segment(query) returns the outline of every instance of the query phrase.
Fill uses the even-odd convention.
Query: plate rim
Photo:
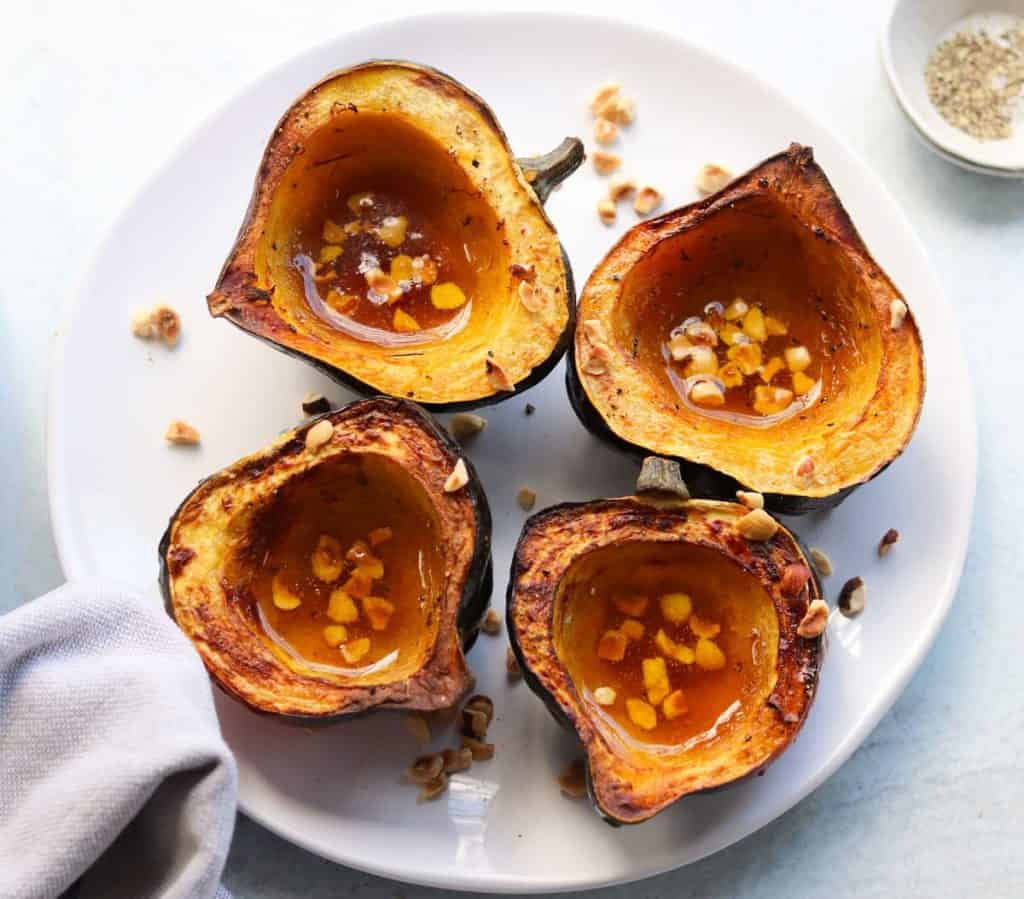
[[[619,15],[505,9],[501,10],[451,10],[410,15],[390,15],[305,46],[251,79],[198,121],[140,183],[100,233],[59,313],[60,328],[51,353],[45,428],[48,501],[52,532],[60,565],[68,580],[94,575],[76,544],[62,465],[66,438],[61,422],[66,347],[74,315],[95,275],[109,239],[180,154],[200,139],[210,125],[245,94],[280,76],[301,57],[318,54],[338,43],[410,23],[463,23],[467,20],[542,19],[553,24],[587,23],[628,30],[642,38],[667,39],[752,82],[825,132],[849,158],[877,195],[885,198],[913,248],[926,263],[927,274],[936,286],[935,307],[952,320],[953,308],[924,243],[892,192],[849,142],[805,106],[769,80],[724,53],[669,28],[663,28]],[[911,655],[899,670],[890,670],[889,687],[870,703],[818,771],[802,783],[794,796],[773,804],[761,803],[745,835],[678,864],[658,864],[620,877],[547,880],[527,874],[512,876],[495,872],[430,877],[398,866],[387,867],[365,859],[325,853],[324,848],[256,809],[238,792],[238,810],[277,836],[331,862],[395,881],[458,891],[483,890],[498,893],[562,893],[633,883],[687,866],[745,840],[804,800],[849,760],[905,690],[910,678],[919,670],[947,618],[961,580],[972,529],[976,497],[978,446],[976,405],[972,391],[968,388],[960,412],[967,438],[968,458],[962,460],[968,488],[962,538],[957,541],[956,555],[941,588],[941,598],[919,634]],[[962,341],[953,330],[956,352],[949,358],[948,365],[970,385],[968,364]]]

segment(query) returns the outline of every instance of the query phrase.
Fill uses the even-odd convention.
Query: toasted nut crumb
[[[485,634],[493,636],[499,634],[501,630],[502,622],[501,616],[492,608],[489,608],[481,623],[481,629]]]
[[[485,362],[487,378],[494,389],[500,391],[514,391],[514,384],[504,370],[499,364],[488,358]]]
[[[740,503],[750,509],[764,509],[764,499],[763,495],[757,492],[738,490],[735,495]]]
[[[489,697],[483,694],[476,694],[471,696],[466,701],[463,708],[482,712],[485,716],[487,727],[492,722],[494,714],[494,707],[493,700]]]
[[[470,768],[473,760],[472,751],[467,747],[461,747],[458,749],[443,749],[444,769],[447,774],[456,773],[466,770]]]
[[[511,647],[508,647],[506,653],[506,671],[509,681],[515,682],[521,679],[522,673],[515,653]]]
[[[532,509],[536,503],[537,495],[535,491],[528,487],[522,487],[517,493],[517,502],[524,511],[528,511]]]
[[[902,325],[905,320],[908,313],[908,308],[906,304],[903,300],[897,298],[892,300],[890,304],[890,328],[897,331]]]
[[[878,546],[877,551],[879,557],[884,557],[900,539],[900,534],[896,529],[890,528],[884,534]]]
[[[331,407],[329,402],[322,394],[315,392],[309,392],[303,397],[302,404],[302,410],[304,414],[311,416],[323,414],[329,412]]]
[[[609,120],[619,125],[628,126],[634,121],[636,114],[636,105],[634,100],[617,93],[597,108],[596,115]]]
[[[477,709],[464,708],[462,711],[462,717],[461,734],[465,736],[469,736],[482,740],[486,735],[487,725],[487,721],[485,713]]]
[[[811,571],[807,566],[796,563],[785,566],[780,582],[780,592],[786,597],[796,597],[802,592],[811,576]]]
[[[603,375],[608,372],[608,366],[611,356],[610,352],[605,345],[590,345],[585,361],[582,366],[583,371],[589,374],[597,376]]]
[[[601,199],[597,205],[597,210],[599,218],[603,224],[609,226],[615,223],[617,216],[617,210],[615,202],[611,199],[607,197]]]
[[[612,121],[603,117],[599,117],[596,121],[594,127],[594,137],[596,142],[602,145],[608,145],[613,143],[617,140],[619,132],[618,126]]]
[[[778,530],[779,525],[771,516],[762,509],[753,509],[737,521],[736,526],[741,535],[749,540],[761,542],[771,539]]]
[[[591,158],[595,171],[600,175],[607,175],[616,171],[621,167],[622,159],[619,155],[608,151],[600,150],[596,150],[591,153]]]
[[[599,110],[610,100],[619,95],[622,86],[617,82],[606,82],[598,87],[592,96],[589,102],[589,106],[590,110],[595,116],[599,115]]]
[[[830,558],[824,551],[819,548],[812,547],[809,552],[816,569],[822,576],[826,577],[832,574],[834,569]]]
[[[650,214],[663,204],[663,194],[651,185],[646,185],[638,189],[634,202],[634,211],[641,216],[645,216]]]
[[[631,196],[636,192],[637,186],[636,179],[621,175],[616,175],[610,179],[608,187],[608,198],[616,203]]]
[[[418,757],[406,771],[405,776],[410,783],[425,784],[435,779],[442,774],[444,766],[443,756],[439,753],[431,753]]]
[[[306,432],[305,443],[306,448],[315,451],[330,441],[333,434],[334,427],[332,422],[326,419],[317,422]]]
[[[166,305],[160,304],[150,308],[140,308],[134,313],[131,326],[133,334],[142,339],[151,339],[160,338],[166,346],[171,347],[175,346],[180,336],[180,317],[174,309]]]
[[[824,631],[827,625],[829,613],[827,604],[823,600],[817,599],[810,603],[804,616],[797,628],[798,635],[805,638],[814,638],[820,636]]]
[[[695,185],[698,191],[705,195],[716,193],[733,180],[733,173],[725,167],[711,163],[707,163],[702,166],[695,179]]]
[[[418,803],[423,803],[434,800],[444,793],[448,786],[448,776],[443,773],[436,778],[423,786],[418,795],[417,800]]]
[[[855,577],[848,580],[841,588],[838,600],[838,607],[844,616],[850,618],[855,617],[863,611],[866,605],[866,587],[860,577]]]
[[[487,422],[483,417],[470,413],[457,413],[450,418],[448,429],[454,438],[461,442],[466,442],[481,432],[486,426]]]
[[[544,294],[533,283],[524,280],[519,283],[518,294],[521,302],[528,311],[534,313],[541,311],[545,307]]]
[[[406,713],[402,718],[402,723],[405,728],[416,740],[419,745],[423,745],[429,742],[431,736],[429,725],[426,719],[423,715],[416,713]]]
[[[464,459],[460,458],[456,463],[444,483],[443,488],[444,492],[451,493],[459,490],[465,486],[469,481],[469,474]]]
[[[197,429],[183,421],[179,420],[175,420],[169,424],[164,436],[167,442],[178,445],[197,445],[200,441],[200,435]]]
[[[606,686],[601,686],[594,690],[594,699],[599,705],[606,706],[610,706],[615,703],[617,696],[616,692],[613,688]]]
[[[461,737],[461,746],[470,749],[474,761],[485,761],[493,758],[495,752],[495,748],[494,744],[463,734]]]
[[[586,786],[585,769],[582,760],[577,759],[568,764],[557,779],[562,794],[568,798],[577,799],[586,797]]]

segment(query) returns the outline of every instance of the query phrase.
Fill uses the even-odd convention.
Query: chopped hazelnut
[[[605,197],[600,200],[597,205],[598,216],[603,224],[610,226],[615,223],[617,216],[617,210],[615,202],[610,197]]]
[[[447,790],[448,784],[448,779],[447,774],[443,773],[434,779],[422,786],[417,798],[417,802],[422,803],[434,800],[440,796]]]
[[[183,421],[176,420],[171,422],[168,426],[164,436],[166,441],[172,444],[179,445],[196,445],[200,443],[200,435],[197,429]]]
[[[822,549],[812,547],[809,551],[812,560],[817,570],[822,576],[827,577],[833,573],[833,565],[829,556]]]
[[[827,604],[823,600],[817,599],[810,603],[804,616],[797,628],[797,632],[799,636],[810,639],[820,636],[824,631],[827,625],[829,613]]]
[[[594,138],[596,142],[602,145],[608,145],[613,143],[617,140],[619,132],[618,126],[611,120],[601,117],[596,120],[594,127]]]
[[[700,193],[707,195],[718,192],[733,180],[733,174],[728,168],[711,163],[707,163],[702,166],[695,179],[695,185]]]
[[[541,311],[545,305],[543,292],[529,281],[524,280],[519,283],[518,295],[523,306],[529,311],[535,313]]]
[[[486,426],[487,422],[483,417],[470,413],[458,413],[453,415],[449,423],[448,429],[454,438],[460,442],[466,442],[481,432]]]
[[[636,192],[637,186],[636,180],[630,177],[620,175],[616,175],[610,179],[608,186],[608,198],[616,203],[631,196]]]
[[[866,588],[861,577],[855,577],[848,580],[841,589],[838,599],[838,606],[842,614],[846,617],[852,618],[860,614],[866,606]]]
[[[506,671],[509,681],[517,681],[521,679],[522,673],[516,656],[511,647],[508,647],[506,653]]]
[[[596,172],[601,175],[608,175],[618,170],[621,166],[622,162],[622,158],[617,154],[601,150],[596,150],[591,153],[591,159]]]
[[[737,498],[740,503],[750,509],[764,509],[764,499],[763,495],[757,492],[738,490],[736,493]]]
[[[890,328],[897,331],[902,325],[905,320],[908,313],[908,308],[906,304],[903,300],[897,298],[892,300],[890,304]]]
[[[753,509],[737,521],[736,526],[740,534],[748,540],[759,542],[766,541],[772,538],[778,530],[779,525],[771,516],[762,509]]]
[[[590,110],[595,116],[599,116],[599,110],[603,108],[609,101],[620,94],[621,86],[618,82],[606,82],[598,87],[592,96],[589,105]]]
[[[885,532],[878,545],[877,552],[879,557],[883,557],[888,554],[894,545],[899,541],[900,535],[897,529],[891,528]]]
[[[455,464],[451,472],[448,476],[443,486],[444,492],[449,493],[457,491],[465,486],[469,481],[469,474],[464,459],[460,458]]]
[[[494,389],[500,391],[513,391],[515,386],[513,382],[503,368],[496,362],[488,358],[485,361],[486,374],[489,382]]]
[[[320,421],[315,424],[306,432],[305,443],[306,448],[312,451],[316,450],[328,443],[331,439],[333,435],[334,427],[332,422],[326,419]]]
[[[481,624],[481,629],[486,635],[494,636],[500,633],[502,625],[502,621],[501,617],[493,608],[489,608]]]
[[[651,185],[646,185],[638,189],[634,202],[634,211],[641,216],[645,216],[650,214],[663,204],[663,194]]]
[[[495,751],[495,745],[484,741],[471,736],[463,734],[460,736],[461,746],[470,749],[474,761],[485,761],[493,758]]]
[[[595,700],[599,705],[606,706],[610,706],[614,704],[617,698],[617,693],[613,688],[606,686],[602,686],[595,689],[593,695]]]
[[[528,487],[522,487],[517,494],[517,502],[524,511],[528,511],[532,509],[536,503],[537,495],[535,491]]]
[[[134,335],[142,339],[152,339],[159,338],[169,347],[176,345],[180,335],[180,317],[174,309],[166,305],[159,304],[151,308],[142,308],[137,310],[133,316],[132,323],[132,331]]]

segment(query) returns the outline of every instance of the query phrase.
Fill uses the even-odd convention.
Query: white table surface
[[[965,574],[954,609],[929,657],[901,699],[852,759],[823,787],[769,827],[700,864],[614,891],[631,896],[754,897],[1020,897],[1024,888],[1024,781],[1017,756],[1024,726],[1021,586],[1024,574],[1018,535],[1024,525],[1020,417],[1024,354],[1019,345],[1024,254],[1024,184],[992,180],[955,169],[918,145],[888,92],[879,62],[877,37],[889,0],[841,3],[806,0],[591,3],[562,3],[560,8],[632,17],[715,48],[774,82],[844,137],[880,174],[920,231],[952,301],[973,372],[980,432],[978,500]],[[103,2],[9,4],[3,15],[0,94],[4,135],[0,144],[0,397],[0,613],[63,582],[50,532],[46,502],[45,407],[51,345],[65,304],[94,246],[122,206],[188,131],[250,80],[281,60],[340,31],[389,16],[425,10],[425,5],[394,0],[389,5],[306,2],[123,4]],[[225,878],[238,897],[427,896],[439,891],[408,887],[341,868],[290,846],[241,816]]]

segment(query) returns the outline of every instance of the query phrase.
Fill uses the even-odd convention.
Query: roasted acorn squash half
[[[705,199],[634,226],[594,270],[581,296],[576,333],[567,374],[569,397],[578,416],[595,434],[638,453],[654,453],[682,461],[686,478],[704,495],[729,497],[738,486],[762,493],[772,511],[793,514],[836,505],[853,489],[881,472],[908,444],[919,416],[925,389],[923,351],[919,331],[903,297],[871,256],[810,149],[794,144]]]
[[[541,380],[560,359],[570,342],[576,297],[569,264],[542,204],[552,189],[583,162],[582,143],[571,138],[547,156],[517,161],[493,113],[480,97],[441,72],[408,62],[372,61],[333,73],[307,91],[283,116],[266,147],[244,222],[207,303],[210,311],[280,350],[303,359],[356,392],[413,398],[427,408],[450,411],[498,401]]]
[[[253,709],[304,721],[329,720],[379,707],[429,710],[453,706],[472,680],[463,652],[474,639],[491,593],[490,515],[483,489],[471,465],[421,408],[407,401],[380,398],[356,402],[299,428],[201,482],[176,511],[160,544],[161,584],[171,614],[196,647],[215,683]]]
[[[599,814],[612,824],[641,823],[687,794],[719,787],[762,770],[790,744],[802,726],[814,698],[823,652],[822,633],[806,636],[812,616],[822,630],[826,619],[818,582],[796,538],[776,522],[770,540],[744,537],[749,508],[729,501],[654,499],[646,495],[559,505],[540,512],[527,520],[515,551],[508,591],[507,618],[511,643],[526,681],[561,723],[575,731],[585,752],[588,792]],[[765,512],[753,517],[772,523]]]

